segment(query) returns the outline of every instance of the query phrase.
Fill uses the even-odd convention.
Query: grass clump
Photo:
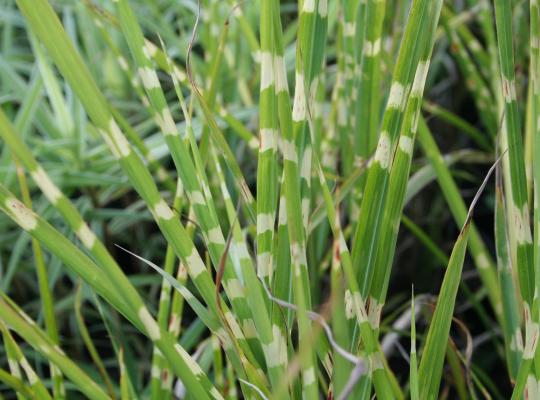
[[[6,398],[236,399],[403,398],[532,398],[539,392],[540,368],[537,346],[539,331],[538,207],[539,59],[537,2],[470,0],[466,2],[371,0],[278,2],[190,1],[9,0],[2,3],[0,70],[0,293],[0,394]]]

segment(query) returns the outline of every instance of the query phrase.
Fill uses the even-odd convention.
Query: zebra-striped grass
[[[523,348],[523,341],[520,326],[520,319],[518,303],[518,297],[510,265],[510,261],[508,251],[508,243],[503,191],[499,168],[497,171],[496,194],[495,227],[495,235],[497,254],[498,274],[499,284],[501,289],[502,305],[502,319],[504,332],[505,348],[508,355],[507,362],[510,376],[515,379],[521,359]]]
[[[432,33],[434,2],[346,1],[328,3],[328,40],[318,29],[324,26],[321,1],[305,0],[299,4],[272,2],[238,4],[213,0],[201,3],[201,24],[196,30],[188,71],[181,66],[196,13],[194,3],[128,1],[120,2],[111,14],[86,1],[97,26],[95,32],[83,8],[60,7],[68,31],[91,71],[100,71],[91,58],[98,49],[107,76],[110,64],[123,83],[123,91],[115,90],[98,74],[94,85],[86,85],[88,74],[71,72],[62,58],[78,58],[71,48],[51,58],[62,74],[58,77],[47,58],[53,46],[66,49],[65,40],[49,41],[42,26],[36,37],[47,44],[45,53],[34,40],[31,51],[19,60],[2,57],[2,86],[28,94],[3,97],[5,149],[17,155],[30,174],[39,165],[50,182],[77,207],[71,224],[65,207],[57,206],[59,213],[35,192],[34,205],[42,216],[74,233],[83,214],[98,236],[107,244],[105,215],[115,215],[111,223],[116,241],[118,220],[135,218],[128,210],[110,209],[138,192],[144,200],[134,200],[138,207],[179,202],[174,179],[178,167],[180,185],[199,190],[207,205],[198,207],[186,190],[184,208],[164,223],[165,207],[155,217],[162,231],[136,226],[136,233],[149,233],[148,243],[167,245],[164,267],[152,266],[163,275],[129,272],[134,285],[152,281],[148,294],[160,296],[157,324],[164,335],[185,345],[216,390],[227,396],[299,397],[304,385],[306,396],[369,398],[374,387],[377,398],[401,398],[407,392],[406,379],[391,372],[396,358],[383,356],[377,338],[386,334],[390,323],[379,317],[388,296],[387,321],[394,319],[390,274],[409,263],[398,257],[410,241],[397,241],[393,229],[401,219],[437,257],[432,266],[446,259],[438,228],[403,216],[402,205],[405,200],[416,218],[416,202],[408,200],[437,178],[441,191],[433,205],[446,204],[458,225],[463,224],[465,190],[459,191],[472,157],[489,161],[493,151],[492,141],[504,103],[498,73],[498,49],[489,2],[469,0],[470,10],[452,2],[444,12],[448,30]],[[470,228],[468,249],[479,272],[478,289],[471,297],[468,283],[460,286],[485,325],[501,323],[510,375],[515,378],[521,357],[518,302],[520,289],[512,286],[511,271],[517,269],[503,253],[516,239],[506,235],[510,203],[502,201],[499,188],[496,224],[499,283],[487,249],[491,248],[484,224]],[[364,210],[369,216],[365,236],[372,244],[372,277],[352,261],[348,248],[370,246],[354,238],[359,205],[357,187],[364,187],[366,166],[374,177],[381,151],[368,167],[353,157],[359,151],[368,159],[372,149],[352,145],[361,135],[379,137],[381,114],[368,109],[384,109],[383,89],[391,89],[390,108],[402,108],[402,117],[393,116],[394,145],[388,152],[388,177],[366,192],[379,216]],[[433,100],[442,105],[448,100],[447,93],[469,96],[484,113],[461,115],[459,109],[424,109],[474,138],[457,135],[452,146],[478,145],[483,152],[456,150],[447,144],[439,150],[420,116],[418,136],[426,157],[410,158],[420,100],[413,90],[421,80],[415,57],[424,62],[425,37],[439,42],[432,65]],[[123,399],[148,390],[153,398],[170,397],[178,372],[154,342],[136,348],[156,355],[140,383],[132,373],[131,348],[112,340],[117,360],[106,365],[120,377],[112,386]],[[431,10],[416,20],[421,26],[406,60],[410,97],[397,107],[395,88],[387,87],[409,8]],[[117,292],[127,277],[114,273],[117,264],[89,249],[101,288],[88,287],[129,318],[119,324],[144,329],[131,307]],[[453,379],[439,378],[419,387],[417,368],[411,364],[411,397],[419,398],[422,391],[436,398],[438,383],[464,396],[469,382],[459,374],[459,352],[452,348],[447,355]],[[111,116],[130,143],[130,154],[142,155],[141,160],[116,160],[105,154],[95,127],[104,131]],[[81,165],[93,172],[113,171],[119,183],[96,182],[82,187],[56,163],[65,156],[84,155]],[[323,305],[330,287],[333,333],[340,346],[354,353],[347,356],[328,342],[305,315]],[[419,356],[428,354],[421,368],[424,383],[428,372],[438,373],[446,342],[430,339],[425,347],[422,332],[417,332]],[[460,316],[462,297],[454,297],[459,270],[453,261],[450,296],[440,296],[449,308],[431,326],[442,338],[454,306]],[[144,89],[131,71],[141,66],[171,74],[180,108],[166,79],[157,79],[156,91]],[[513,12],[517,30],[516,64],[526,71],[523,27],[526,16],[521,5]],[[527,359],[522,365],[514,396],[521,396],[528,378],[531,391],[537,361]],[[488,378],[475,362],[486,347],[475,347],[470,371],[473,385],[482,386]],[[367,57],[378,48],[367,36],[380,29],[379,67],[370,69]],[[179,123],[177,135],[162,135],[164,108]],[[32,398],[32,388],[21,378],[8,379],[0,369],[0,379]],[[536,105],[531,97],[527,102],[527,140],[532,143]],[[40,63],[47,101],[40,99],[40,83],[35,74],[24,84],[33,62]],[[12,189],[13,169],[2,151],[0,177],[7,177],[5,186]],[[299,280],[290,272],[297,271],[299,239],[304,247],[306,274]],[[161,246],[147,246],[138,260],[161,259]],[[413,179],[405,195],[408,173],[419,167],[425,172],[422,179]],[[484,310],[486,292],[499,319],[495,323]],[[242,189],[242,182],[257,185],[257,203]],[[268,298],[262,283],[269,287],[273,297],[302,307],[292,309]],[[246,314],[228,301],[238,293],[244,298]],[[215,269],[226,293],[221,301],[212,278]],[[151,37],[157,32],[169,48],[155,46],[141,34]],[[268,354],[278,348],[279,367],[268,366]],[[295,80],[294,99],[289,96],[287,76],[302,75]],[[179,315],[183,302],[194,312],[194,321]],[[212,246],[210,231],[219,228],[221,247]],[[9,25],[2,40],[3,49],[13,43]],[[121,42],[126,38],[134,62],[129,62]],[[454,60],[464,80],[452,81]],[[16,230],[7,236],[23,242],[27,235]],[[271,128],[274,139],[268,147],[263,130]],[[445,47],[446,36],[453,38],[456,54]],[[385,19],[372,24],[376,12],[384,9]],[[9,120],[25,119],[24,126],[9,127]],[[262,87],[271,68],[273,85]],[[59,249],[51,252],[51,262],[57,266]],[[118,9],[132,6],[137,18]],[[535,67],[530,67],[528,80],[534,85]],[[187,270],[192,277],[197,267],[200,275],[187,283]],[[98,199],[88,211],[89,193]],[[201,377],[202,392],[213,390]],[[293,166],[281,157],[285,154],[298,162]],[[25,34],[15,19],[13,32]],[[443,132],[437,122],[432,125],[435,135]],[[140,212],[136,221],[146,221],[148,213]],[[494,352],[493,359],[503,362],[502,352]],[[145,48],[149,56],[142,61],[139,49]],[[64,140],[53,149],[49,139]],[[361,132],[356,128],[369,124],[370,132]],[[362,376],[355,375],[364,364],[368,367]],[[78,144],[73,144],[70,133],[74,128]],[[529,151],[525,165],[533,171]],[[75,34],[73,21],[85,35]],[[371,280],[364,297],[361,286]],[[421,285],[425,270],[415,276]],[[170,153],[175,164],[166,169]],[[234,285],[223,272],[239,280]],[[494,335],[491,341],[497,349],[500,343]],[[176,289],[170,301],[169,284]],[[283,146],[283,137],[295,146]],[[181,265],[175,275],[175,257]],[[231,243],[223,246],[228,231]],[[258,46],[259,20],[262,44]],[[483,211],[492,204],[483,200]],[[226,11],[229,23],[222,24]],[[534,65],[533,39],[530,48]],[[119,154],[115,141],[110,146]]]
[[[262,261],[262,265],[258,263],[256,272],[238,221],[239,216],[232,202],[231,195],[225,182],[225,178],[218,155],[220,152],[215,148],[209,148],[209,152],[218,182],[218,186],[224,200],[228,218],[232,230],[231,237],[232,241],[230,249],[232,262],[241,272],[242,281],[231,282],[240,291],[239,296],[244,295],[252,313],[252,319],[246,319],[241,325],[250,341],[258,340],[262,348],[271,385],[275,389],[282,380],[284,375],[287,355],[283,337],[277,326],[271,323],[270,310],[257,274],[263,279],[270,281],[272,277],[273,260],[272,255],[272,235],[274,227],[273,220],[274,216],[263,211],[268,203],[272,204],[272,191],[268,192],[268,185],[276,176],[266,176],[265,171],[277,168],[271,154],[268,165],[264,161],[264,155],[259,154],[259,159],[262,163],[259,170],[266,178],[262,180],[267,186],[258,191],[257,205],[259,200],[263,202],[257,210],[257,262]],[[261,119],[260,125],[259,152],[265,153],[269,150],[277,151],[277,137],[271,138],[263,137],[267,132]],[[273,81],[287,78],[276,69],[280,67],[273,62],[265,67],[270,69],[268,76],[261,70],[261,90],[264,86],[264,78]],[[191,138],[193,153],[198,153],[195,138]],[[270,149],[263,150],[265,140],[270,140]],[[212,95],[208,95],[209,105],[213,104]],[[265,250],[265,243],[270,244],[270,251]],[[263,51],[260,56],[262,62],[266,58]],[[224,268],[233,268],[232,264]],[[258,249],[262,244],[262,250]]]
[[[418,37],[420,31],[428,25],[430,2],[422,1],[414,1],[412,6],[404,34],[393,74],[389,95],[381,126],[381,131],[374,160],[369,171],[360,210],[360,214],[356,225],[352,250],[352,260],[359,283],[362,298],[365,303],[371,287],[374,270],[376,251],[376,246],[380,233],[384,207],[390,174],[390,168],[393,160],[405,109],[410,94],[413,77],[420,55],[419,46],[414,38]]]
[[[497,55],[498,54],[497,45],[497,41],[495,27],[493,23],[494,12],[493,7],[493,3],[488,0],[480,0],[478,3],[479,8],[478,15],[479,23],[481,27],[486,44],[486,51],[489,56],[489,64],[490,76],[495,77],[500,76],[500,68]],[[501,98],[500,81],[499,79],[491,79],[491,88],[496,97],[498,104]],[[474,0],[469,0],[471,6]]]
[[[341,48],[338,54],[339,60],[339,76],[337,84],[338,91],[337,93],[338,97],[336,105],[337,109],[337,118],[341,153],[345,161],[343,164],[343,170],[344,174],[350,174],[354,159],[353,145],[355,140],[353,134],[357,116],[352,111],[355,105],[355,92],[357,91],[355,85],[358,54],[357,46],[355,45],[357,40],[361,42],[364,32],[363,26],[366,5],[362,1],[354,0],[342,0],[341,16],[339,15]],[[361,15],[360,19],[357,15]]]
[[[113,306],[131,321],[157,345],[171,364],[174,370],[194,392],[206,399],[213,386],[204,374],[199,373],[195,367],[196,363],[189,356],[178,344],[174,345],[170,337],[162,331],[147,309],[140,300],[134,303],[126,303],[126,298],[121,295],[110,280],[110,275],[106,275],[92,260],[50,225],[26,207],[19,201],[4,187],[0,185],[0,208],[21,227],[43,243],[48,249],[79,275]],[[125,289],[122,293],[127,293],[126,283],[120,282],[119,287]]]
[[[126,168],[130,171],[140,171],[138,176],[132,172],[131,175],[135,181],[134,186],[140,190],[144,197],[150,193],[152,197],[145,197],[150,204],[157,204],[153,209],[154,214],[159,221],[165,222],[166,225],[175,226],[180,230],[180,235],[174,235],[175,239],[171,239],[171,243],[175,244],[175,251],[181,248],[180,252],[186,263],[196,283],[198,278],[202,273],[204,279],[199,281],[204,283],[202,292],[207,294],[207,302],[211,307],[215,304],[212,299],[212,286],[211,281],[207,280],[209,276],[206,271],[192,243],[191,249],[187,249],[190,245],[190,240],[181,240],[186,237],[185,232],[177,220],[173,218],[173,214],[163,200],[157,200],[159,198],[152,184],[145,186],[144,181],[148,183],[152,181],[146,178],[140,181],[141,176],[140,172],[145,171],[137,157],[132,151],[119,130],[115,128],[111,131],[113,136],[111,142],[113,149],[118,157],[127,164]],[[107,111],[103,100],[98,103],[99,107],[92,108],[92,104],[87,104],[91,117],[93,110],[96,120],[106,118]],[[234,340],[243,340],[242,332],[234,326],[235,321],[228,317],[233,315],[226,311],[224,312],[227,317],[227,323],[231,324],[236,336]],[[83,82],[88,85],[92,86],[90,77],[86,79],[76,80],[77,83]],[[102,98],[99,92],[94,91],[98,100]],[[65,69],[69,78],[73,70]],[[79,72],[85,73],[84,67]],[[116,127],[113,121],[111,126]],[[60,62],[64,61],[59,57]],[[121,146],[117,146],[120,142]]]
[[[483,123],[491,134],[497,133],[498,124],[492,99],[492,95],[487,84],[483,78],[476,63],[472,59],[468,52],[463,39],[459,34],[459,29],[451,29],[449,26],[449,16],[443,13],[443,21],[450,43],[450,49],[456,57],[460,68],[464,76],[466,76],[465,82],[468,89],[473,96],[481,118]]]
[[[90,230],[76,209],[54,184],[32,156],[30,151],[25,146],[16,136],[13,132],[11,125],[3,113],[0,110],[0,122],[2,126],[3,137],[13,150],[29,170],[33,178],[54,206],[55,205],[62,214],[67,222],[78,235],[81,241],[95,256],[102,268],[111,274],[111,278],[116,279],[116,283],[127,288],[124,294],[130,296],[130,301],[133,306],[138,308],[140,316],[145,316],[141,320],[146,322],[148,316],[150,319],[148,327],[143,324],[146,329],[154,327],[151,317],[146,307],[131,284],[127,280],[116,263],[101,243]],[[14,203],[15,200],[5,198],[11,202],[12,208],[21,203]],[[125,303],[124,299],[121,303]]]
[[[284,375],[287,356],[285,342],[279,329],[272,324],[268,305],[257,275],[264,280],[270,282],[273,274],[273,239],[277,193],[277,130],[270,127],[272,118],[272,106],[275,107],[274,86],[278,80],[279,71],[275,70],[276,66],[274,59],[270,58],[270,64],[265,64],[270,53],[261,49],[261,79],[260,88],[261,92],[260,103],[261,109],[268,110],[267,119],[261,118],[259,123],[260,127],[258,166],[257,174],[265,185],[258,187],[256,236],[257,240],[257,272],[255,272],[252,260],[249,255],[230,194],[225,184],[225,179],[216,150],[211,150],[213,163],[218,177],[221,183],[220,187],[224,200],[232,232],[231,252],[234,262],[238,263],[244,280],[243,290],[251,307],[253,318],[244,325],[246,333],[253,339],[255,333],[262,346],[272,387],[276,388]],[[261,43],[264,37],[265,28],[261,33]]]
[[[172,374],[168,365],[165,359],[158,348],[154,348],[151,373],[151,399],[157,399],[170,396],[172,381]],[[162,330],[167,330],[172,331],[169,327],[169,320],[174,314],[170,313],[171,305],[171,285],[164,280],[160,292],[159,305],[157,321]],[[167,247],[164,265],[164,270],[170,274],[174,274],[174,269],[178,263],[173,248],[169,245]],[[173,209],[178,210],[182,210],[183,187],[181,181],[178,180],[173,203]],[[175,315],[176,319],[180,317]]]
[[[32,238],[32,247],[34,255],[37,276],[39,281],[40,293],[43,308],[46,330],[52,340],[58,345],[59,339],[58,329],[54,313],[53,298],[52,292],[49,286],[49,280],[42,250],[38,241]],[[23,202],[27,207],[32,208],[32,203],[25,174],[24,170],[20,166],[15,160],[18,178]],[[54,384],[53,391],[53,395],[57,397],[65,397],[65,387],[63,383],[62,375],[56,367],[51,364],[50,371]]]
[[[29,20],[33,23],[40,12],[48,18],[49,22],[58,24],[55,30],[47,30],[39,36],[44,41],[59,68],[74,85],[74,91],[79,92],[80,97],[97,126],[101,128],[103,136],[110,146],[112,151],[124,166],[133,180],[133,184],[147,202],[161,227],[170,233],[169,239],[175,246],[175,250],[185,260],[189,260],[186,264],[193,275],[194,281],[198,277],[205,287],[207,295],[211,296],[213,284],[196,250],[186,234],[185,230],[179,223],[170,209],[160,197],[146,169],[142,164],[138,156],[134,153],[109,112],[104,99],[80,59],[70,45],[50,6],[43,2],[30,8],[28,3],[21,1],[19,5]],[[140,304],[143,316],[149,315],[138,296],[127,286],[128,292],[135,305]],[[54,44],[59,42],[66,43],[67,53],[59,52]],[[184,356],[183,352],[178,350],[179,354],[174,350],[166,356],[173,357]],[[88,97],[87,93],[94,93]],[[188,240],[180,240],[184,237]],[[39,31],[39,24],[36,29]],[[75,68],[70,67],[74,64]],[[174,230],[177,234],[173,235]]]
[[[527,187],[525,172],[520,116],[518,108],[514,67],[514,48],[512,40],[512,18],[510,2],[498,0],[494,2],[500,68],[503,105],[503,118],[500,142],[503,149],[508,148],[508,155],[503,160],[503,174],[505,193],[506,214],[510,247],[510,260],[518,272],[519,284],[523,302],[523,311],[525,322],[525,344],[514,394],[518,393],[534,355],[539,332],[537,309],[537,284],[534,271],[532,237],[530,229]],[[537,380],[537,374],[531,374],[533,380]]]
[[[540,131],[540,122],[538,118],[540,107],[540,46],[538,28],[539,30],[540,9],[537,1],[530,1],[530,47],[530,78],[532,90],[529,89],[530,128],[533,138],[537,138]],[[537,140],[533,140],[532,151],[533,157],[532,166],[533,194],[534,198],[533,211],[533,243],[537,244],[533,246],[533,266],[535,286],[535,302],[538,307],[538,288],[540,284],[540,255],[539,251],[540,235],[540,208],[539,204],[540,196],[540,169],[538,163],[540,159],[540,147]],[[540,353],[537,346],[535,354],[535,375],[533,379],[537,381],[540,374]]]
[[[374,151],[378,137],[380,106],[380,88],[382,74],[381,69],[381,54],[383,43],[382,31],[386,4],[386,0],[371,0],[367,2],[365,20],[370,22],[364,25],[364,39],[361,49],[361,60],[358,85],[356,123],[353,127],[356,133],[355,138],[355,156],[365,161]],[[359,188],[360,194],[363,188]]]
[[[271,282],[274,272],[274,233],[278,196],[278,177],[279,169],[277,160],[278,140],[277,95],[287,84],[287,77],[282,54],[276,54],[272,36],[272,19],[267,17],[271,14],[271,2],[262,2],[260,40],[261,47],[260,56],[260,85],[259,108],[261,112],[259,118],[259,139],[257,179],[257,272],[261,278]]]
[[[157,179],[163,182],[169,191],[174,191],[175,186],[173,181],[164,167],[153,156],[148,148],[121,114],[112,108],[115,117],[121,128],[125,133],[128,138],[148,162],[149,169],[153,171]],[[116,57],[117,62],[122,71],[125,73],[128,80],[136,91],[144,106],[149,108],[150,104],[141,85],[141,81],[132,70],[126,59],[121,53],[117,46],[115,45],[111,36],[99,18],[99,14],[94,17],[94,22],[100,33],[103,38]],[[154,50],[155,46],[150,46],[148,41],[148,46]]]
[[[27,398],[31,398],[35,395],[33,390],[26,384],[23,381],[20,377],[18,377],[3,369],[0,369],[0,380],[6,387],[11,389],[17,393],[18,399],[22,399],[24,395]]]
[[[391,167],[388,188],[388,195],[383,216],[383,226],[378,245],[375,262],[375,267],[378,272],[374,276],[370,294],[370,317],[373,325],[378,328],[380,323],[380,314],[386,298],[393,257],[393,250],[395,249],[406,188],[407,177],[409,173],[412,160],[417,129],[420,116],[422,99],[432,54],[435,34],[443,2],[438,1],[433,4],[428,18],[431,22],[425,40],[421,41],[422,46],[420,60],[416,68],[410,96],[405,112],[404,120],[398,141],[398,148],[395,152],[394,159]]]
[[[530,77],[532,88],[530,112],[531,114],[531,122],[533,137],[537,137],[540,132],[540,122],[537,117],[540,109],[540,35],[538,31],[540,27],[540,8],[537,1],[530,1],[530,48],[531,60],[530,69],[531,67]],[[534,251],[533,255],[536,286],[540,282],[539,278],[540,270],[540,256],[538,244],[540,241],[540,206],[538,200],[540,197],[540,144],[536,139],[533,143],[533,170],[534,192],[534,212],[533,223],[534,241],[537,245],[533,247]]]
[[[12,344],[10,345],[7,340],[4,339],[5,335],[9,335],[9,332],[3,323],[0,327],[1,328],[4,341],[4,346],[6,354],[8,366],[10,373],[14,378],[22,381],[22,374],[21,367],[18,360],[18,356],[15,352]],[[17,394],[17,398],[22,400],[25,398],[21,394]],[[50,396],[48,393],[47,391],[47,395]],[[31,388],[28,389],[31,390]]]
[[[42,381],[38,376],[34,368],[29,363],[7,328],[3,324],[0,328],[2,331],[2,335],[7,355],[8,353],[8,363],[11,369],[15,374],[15,376],[21,377],[21,371],[23,371],[29,384],[31,389],[34,391],[35,395],[46,400],[52,400],[52,397]],[[56,393],[55,396],[60,397],[65,397],[65,393]]]
[[[8,298],[4,297],[0,301],[0,315],[3,321],[9,328],[14,330],[28,343],[46,358],[59,367],[67,378],[76,384],[78,390],[91,399],[109,399],[109,396],[81,369],[56,345],[52,342],[46,333],[41,330],[33,320],[19,310],[15,309]],[[43,398],[47,398],[43,387],[37,390],[40,391]],[[34,380],[29,382],[31,386],[36,386],[38,381]],[[26,368],[30,367],[26,363]]]
[[[225,248],[225,240],[219,223],[217,219],[212,198],[210,194],[206,177],[201,169],[197,170],[190,156],[185,142],[181,139],[168,107],[156,73],[152,66],[148,47],[145,44],[143,36],[136,19],[127,1],[118,1],[117,6],[121,26],[137,65],[139,74],[153,110],[155,118],[164,136],[182,181],[183,187],[193,208],[215,268],[219,266],[221,257]],[[241,290],[240,281],[231,263],[227,260],[223,277],[223,285],[228,296],[231,301],[241,326],[247,321],[251,320],[251,315],[245,298],[239,290]],[[235,339],[243,341],[245,337],[238,337]],[[233,320],[227,323],[237,324]]]
[[[361,293],[355,278],[351,256],[346,243],[345,238],[340,225],[339,219],[333,204],[331,194],[322,169],[317,152],[314,152],[314,159],[325,205],[328,218],[334,237],[334,249],[332,253],[333,259],[333,270],[343,269],[342,273],[347,283],[348,287],[345,292],[345,298],[338,301],[344,301],[344,306],[349,309],[353,310],[351,314],[355,316],[365,348],[366,353],[365,364],[369,364],[369,368],[366,372],[373,376],[376,393],[381,398],[391,398],[396,394],[391,392],[391,383],[389,379],[388,372],[385,368],[384,356],[381,352],[377,342],[373,324],[368,315],[365,303],[362,299]],[[336,279],[341,275],[339,271],[335,271]],[[345,318],[350,318],[346,313]],[[339,282],[334,282],[335,286]]]
[[[521,125],[517,105],[512,38],[512,24],[509,1],[495,1],[495,9],[498,40],[499,57],[501,69],[501,82],[504,107],[503,122],[501,136],[501,148],[508,149],[508,157],[503,158],[505,189],[508,211],[508,221],[511,249],[511,258],[518,271],[520,279],[520,287],[524,300],[528,307],[531,307],[534,294],[534,284],[532,264],[532,240],[529,223],[529,212],[527,202],[527,194],[523,156],[523,146],[521,136]]]
[[[378,246],[374,251],[374,269],[378,272],[373,274],[373,280],[370,287],[364,288],[365,292],[359,294],[365,298],[369,297],[369,308],[368,319],[372,329],[377,331],[379,324],[380,316],[385,299],[393,255],[392,250],[395,246],[402,207],[401,202],[405,192],[406,181],[403,177],[408,175],[409,167],[411,161],[423,90],[427,74],[433,42],[433,37],[437,24],[441,6],[439,2],[430,7],[428,20],[432,21],[425,40],[419,42],[421,56],[416,70],[408,104],[403,110],[405,115],[398,146],[394,153],[390,146],[387,150],[389,160],[393,160],[392,165],[387,166],[390,170],[388,189],[388,195],[382,217],[382,225]],[[361,383],[367,386],[368,382],[365,378]]]
[[[305,232],[304,240],[307,246],[308,239],[307,230],[311,203],[312,157],[314,141],[313,125],[308,124],[308,119],[314,120],[315,101],[322,64],[325,56],[328,18],[328,0],[317,0],[313,2],[307,1],[303,3],[299,18],[296,49],[295,86],[292,114],[293,124],[293,139],[298,149],[298,170],[300,177],[300,184],[299,188],[301,195],[300,214]],[[312,388],[306,384],[311,373],[309,369],[303,371],[304,391],[316,390],[316,379],[312,384]],[[328,349],[318,348],[318,356],[324,364],[328,356]],[[308,293],[308,297],[312,299],[314,295],[308,278],[304,283],[304,290]],[[316,270],[308,267],[307,276],[316,276]],[[312,308],[312,300],[308,299],[308,309]],[[317,375],[316,361],[313,374]],[[294,258],[294,250],[290,253]],[[306,259],[308,255],[306,246]]]
[[[298,146],[294,121],[304,119],[307,108],[304,76],[300,76],[297,82],[295,97],[295,107],[291,109],[291,104],[287,83],[277,89],[279,127],[281,131],[281,150],[283,157],[283,184],[282,189],[286,206],[283,215],[286,219],[286,223],[290,254],[291,278],[294,296],[294,301],[298,309],[296,317],[300,336],[309,335],[311,324],[305,312],[311,308],[310,300],[305,227],[301,212],[302,206],[300,183],[300,156],[302,155]],[[299,342],[302,371],[302,386],[304,395],[311,398],[316,396],[316,385],[317,367],[314,349],[310,348],[310,342]],[[279,10],[279,2],[272,0],[264,0],[269,3],[265,6],[270,13],[261,17],[271,18],[272,24],[269,28],[273,31],[274,51],[277,56],[283,54],[283,38]],[[301,18],[309,20],[325,17],[326,1],[306,0],[302,5],[300,12]],[[284,71],[284,64],[281,60],[278,68]]]

